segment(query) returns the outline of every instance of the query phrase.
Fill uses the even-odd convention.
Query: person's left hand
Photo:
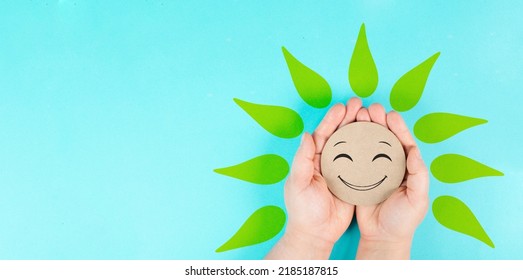
[[[357,259],[410,259],[410,249],[415,230],[424,218],[428,209],[429,202],[428,195],[429,181],[427,169],[421,157],[420,152],[401,115],[393,111],[387,114],[382,105],[374,104],[367,109],[362,107],[357,115],[357,121],[370,121],[380,124],[393,132],[403,145],[407,158],[406,166],[407,170],[403,183],[388,199],[376,205],[368,206],[356,206],[356,216],[361,236],[357,254]]]
[[[266,257],[268,259],[327,259],[330,255],[333,245],[347,229],[353,217],[354,211],[354,206],[340,200],[329,191],[327,184],[320,171],[320,157],[324,146],[329,137],[335,132],[337,128],[354,121],[358,112],[362,105],[360,99],[350,99],[346,107],[342,104],[334,105],[329,111],[312,135],[304,133],[301,144],[296,153],[290,174],[286,182],[284,195],[288,216],[288,221],[285,233],[281,239]]]

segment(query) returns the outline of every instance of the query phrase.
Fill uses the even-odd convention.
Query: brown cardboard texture
[[[338,129],[328,140],[323,149],[321,157],[321,172],[331,192],[340,199],[354,205],[374,205],[386,200],[401,184],[405,175],[406,165],[405,153],[400,142],[392,132],[383,126],[372,122],[354,122]]]

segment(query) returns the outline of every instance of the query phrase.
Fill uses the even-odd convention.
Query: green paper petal
[[[392,89],[390,96],[390,103],[394,110],[402,112],[407,111],[414,107],[417,104],[421,97],[428,77],[433,66],[440,54],[439,52],[438,52],[402,76],[395,84]]]
[[[367,97],[373,94],[377,87],[378,83],[378,72],[370,50],[368,44],[364,24],[362,24],[353,53],[350,61],[348,77],[350,85],[354,92],[361,97]]]
[[[434,216],[440,224],[450,229],[467,235],[476,238],[494,249],[494,244],[477,219],[469,207],[457,198],[450,196],[439,196],[433,203],[432,208]]]
[[[284,47],[281,47],[295,87],[302,99],[311,106],[317,108],[324,108],[330,104],[332,96],[331,88],[325,79],[317,73],[309,68],[298,60]]]
[[[445,154],[434,159],[431,165],[431,171],[435,178],[444,183],[457,183],[481,177],[492,176],[503,176],[503,173],[474,160],[464,156],[456,154]]]
[[[226,242],[215,251],[218,252],[222,252],[230,250],[253,245],[261,243],[271,239],[281,231],[286,221],[286,216],[284,212],[280,207],[274,206],[266,206],[257,210],[249,217],[235,234]]]
[[[430,113],[420,118],[416,123],[414,127],[414,133],[418,139],[426,143],[436,143],[447,139],[464,130],[482,124],[487,123],[487,120],[465,116],[448,113]]]
[[[283,138],[293,138],[300,135],[304,128],[304,124],[302,119],[298,113],[291,109],[285,107],[279,106],[265,105],[252,103],[240,100],[234,97],[234,101],[246,112],[260,125],[266,130],[276,136]]]
[[[236,165],[228,167],[213,170],[217,173],[253,183],[266,185],[269,184],[273,184],[279,182],[285,178],[289,171],[289,166],[286,160],[280,156],[273,154],[265,154]]]

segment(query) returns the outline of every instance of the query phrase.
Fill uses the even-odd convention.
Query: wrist
[[[410,253],[412,242],[412,238],[407,238],[395,240],[370,240],[362,238],[359,243],[357,252],[356,259],[379,259],[383,260],[387,259],[404,260],[410,259]]]
[[[313,235],[307,234],[288,227],[277,245],[278,249],[282,254],[278,254],[283,258],[288,259],[315,260],[325,260],[329,259],[331,253],[335,243]]]

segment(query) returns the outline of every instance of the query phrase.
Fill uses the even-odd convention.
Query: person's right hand
[[[399,113],[392,111],[386,114],[382,105],[374,104],[367,109],[363,108],[358,112],[357,121],[371,121],[379,124],[391,130],[400,141],[406,154],[406,165],[407,171],[403,183],[388,199],[376,205],[364,206],[356,206],[356,215],[361,237],[359,243],[357,255],[357,259],[408,259],[410,255],[410,250],[414,232],[423,219],[428,209],[429,201],[428,195],[429,183],[428,171],[421,157],[419,149],[407,126]]]

